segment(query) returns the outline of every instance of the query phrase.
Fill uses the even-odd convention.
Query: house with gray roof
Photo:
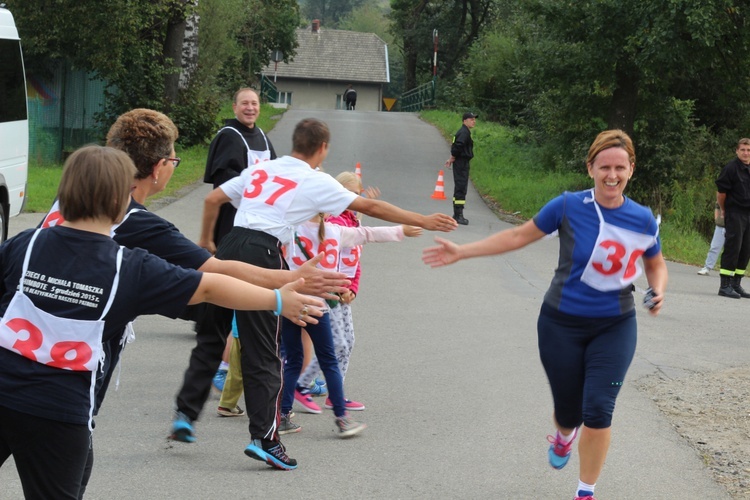
[[[267,78],[275,82],[278,92],[278,103],[299,109],[347,109],[342,95],[350,83],[357,93],[356,111],[381,111],[383,107],[383,88],[390,80],[387,44],[375,34],[340,30],[321,29],[318,21],[314,21],[310,27],[297,29],[297,41],[299,45],[294,58],[290,63],[270,63],[262,72]]]

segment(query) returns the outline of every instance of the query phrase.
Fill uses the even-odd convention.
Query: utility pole
[[[438,30],[434,28],[433,33],[433,68],[432,91],[432,104],[435,105],[436,93],[437,71],[437,63],[438,41]]]
[[[433,33],[433,48],[434,52],[433,59],[433,80],[435,83],[437,76],[437,63],[438,41],[438,30],[434,28]]]

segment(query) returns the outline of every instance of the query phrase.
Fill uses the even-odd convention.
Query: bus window
[[[0,39],[0,123],[23,120],[27,120],[27,111],[25,83],[21,53],[20,42],[15,40]]]
[[[21,45],[13,17],[8,10],[0,6],[0,242],[7,238],[9,217],[18,215],[23,208],[26,196],[29,149],[29,131],[25,77]]]

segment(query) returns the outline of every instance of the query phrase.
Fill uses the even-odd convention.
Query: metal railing
[[[421,85],[402,94],[400,110],[413,112],[422,110],[426,106],[431,106],[435,104],[435,81],[434,80]]]
[[[274,103],[278,102],[278,90],[274,83],[263,73],[261,76],[261,98],[270,103]]]

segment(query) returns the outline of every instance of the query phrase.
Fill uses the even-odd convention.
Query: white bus
[[[24,207],[26,194],[29,151],[29,136],[27,102],[25,75],[20,40],[12,14],[5,7],[0,7],[0,242],[7,238],[9,217],[18,215]]]

